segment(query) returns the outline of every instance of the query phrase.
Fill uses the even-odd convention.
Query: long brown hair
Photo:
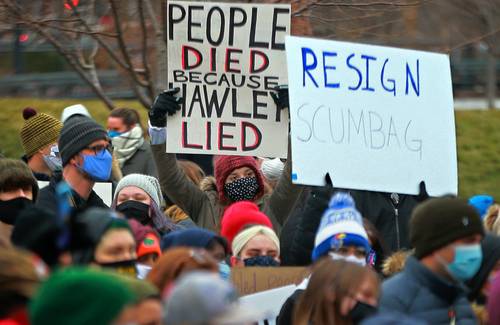
[[[350,317],[341,315],[340,310],[342,301],[346,298],[352,297],[359,289],[365,278],[369,277],[378,284],[379,280],[375,272],[367,267],[363,267],[353,263],[342,260],[333,260],[328,258],[324,258],[315,265],[309,282],[307,288],[301,296],[294,312],[294,325],[306,325],[310,324],[319,325],[336,324],[334,325],[352,324]],[[377,290],[377,297],[379,293]]]

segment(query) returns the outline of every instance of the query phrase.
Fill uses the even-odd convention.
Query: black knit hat
[[[69,160],[93,142],[97,140],[108,138],[107,133],[104,128],[92,119],[85,116],[74,116],[67,120],[62,129],[58,142],[59,151],[61,156],[63,167],[70,161]]]
[[[440,198],[430,199],[419,205],[414,210],[410,222],[410,241],[415,250],[414,256],[419,259],[426,256],[458,239],[477,234],[484,235],[484,230],[480,218],[476,210],[465,201],[460,199],[447,197],[449,198]]]

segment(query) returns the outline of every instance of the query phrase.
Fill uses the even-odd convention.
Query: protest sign
[[[231,278],[233,283],[241,295],[246,295],[258,292],[292,284],[296,284],[302,281],[308,274],[308,269],[303,267],[233,267],[231,273]]]
[[[180,112],[168,118],[167,137],[167,152],[203,154],[219,154],[276,157],[287,157],[288,113],[277,108],[270,95],[271,91],[278,85],[287,84],[284,42],[285,37],[290,31],[290,5],[236,4],[222,3],[169,1],[167,8],[168,62],[169,84],[179,88],[184,101]]]
[[[249,295],[244,296],[240,298],[240,303],[247,308],[257,311],[260,317],[258,324],[261,325],[271,325],[276,324],[276,319],[280,312],[281,308],[287,299],[287,298],[291,296],[297,288],[294,284],[264,291]]]
[[[457,193],[457,159],[452,87],[449,59],[448,55],[386,47],[294,37],[287,37],[286,41],[291,115],[292,151],[292,178],[296,184],[325,185],[325,173],[330,173],[334,187],[411,194],[417,194],[420,181],[425,181],[430,196]]]
[[[108,182],[96,182],[94,185],[93,189],[96,193],[103,201],[107,206],[111,206],[112,201],[113,197],[112,188],[112,184]],[[49,182],[45,181],[38,181],[38,185],[40,189],[41,189],[49,184]]]

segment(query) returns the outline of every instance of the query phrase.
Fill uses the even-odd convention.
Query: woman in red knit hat
[[[217,156],[214,161],[214,171],[215,181],[201,189],[189,181],[177,164],[175,154],[165,152],[166,132],[166,114],[172,115],[176,113],[179,108],[180,98],[174,96],[179,90],[162,92],[156,99],[149,113],[151,146],[158,170],[160,182],[163,190],[172,201],[180,207],[200,226],[218,232],[221,226],[220,221],[225,210],[232,203],[245,200],[254,202],[270,219],[274,228],[278,232],[288,216],[301,192],[300,187],[292,184],[291,175],[291,161],[288,159],[279,181],[272,194],[264,194],[264,179],[253,157],[237,156]],[[288,93],[279,95],[288,97]],[[292,156],[288,150],[288,158]]]

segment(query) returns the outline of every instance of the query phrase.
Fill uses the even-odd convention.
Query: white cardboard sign
[[[269,94],[278,85],[287,84],[286,57],[284,44],[286,35],[290,33],[290,5],[283,5],[169,1],[167,11],[168,63],[169,84],[180,88],[180,95],[185,99],[180,112],[168,118],[167,139],[167,151],[179,153],[245,155],[249,156],[286,157],[287,149],[288,121],[287,112],[278,109]]]
[[[325,174],[329,171],[334,187],[411,194],[417,194],[419,181],[425,181],[430,196],[457,193],[457,159],[452,87],[449,57],[443,54],[342,42],[295,37],[287,37],[286,41],[291,117],[292,149],[292,178],[296,184],[325,185]]]

